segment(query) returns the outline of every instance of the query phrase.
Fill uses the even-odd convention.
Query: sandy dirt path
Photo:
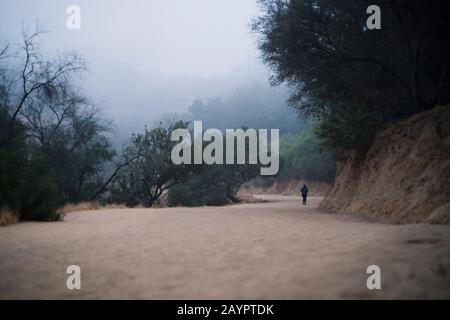
[[[309,206],[303,208],[295,197],[265,196],[267,203],[247,204],[216,208],[126,209],[71,213],[60,223],[25,223],[0,229],[0,298],[34,298],[83,299],[87,298],[188,299],[288,299],[313,298],[450,298],[450,226],[414,225],[392,225],[371,221],[361,217],[321,213],[317,208],[320,198],[312,198]],[[82,290],[69,292],[66,287],[66,267],[73,264],[79,265],[82,270]],[[382,290],[370,292],[366,286],[366,267],[372,264],[380,265],[382,273]]]

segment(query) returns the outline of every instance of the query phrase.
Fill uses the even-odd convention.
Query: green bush
[[[316,132],[323,146],[334,152],[339,158],[343,158],[348,150],[356,150],[362,154],[367,151],[377,131],[382,124],[374,113],[361,109],[345,108],[336,110],[333,114],[322,114],[320,124],[317,128]]]
[[[191,189],[188,185],[184,184],[180,184],[174,186],[169,190],[167,199],[170,206],[179,206],[192,207],[197,206],[199,205],[198,200],[194,195]]]
[[[259,167],[254,165],[213,165],[211,166],[205,165],[198,168],[189,175],[189,177],[170,189],[168,193],[168,202],[170,206],[220,206],[235,202],[240,202],[236,196],[237,192],[242,184],[257,176],[259,172]]]
[[[26,142],[25,137],[24,128],[18,123],[9,128],[9,118],[5,112],[0,111],[0,124],[2,129],[0,136],[0,208],[8,208],[21,220],[53,221],[62,219],[56,209],[56,193],[55,180],[51,171],[48,167],[48,162],[44,155],[30,147]]]
[[[321,143],[315,133],[317,129],[317,124],[311,122],[308,128],[296,134],[289,134],[282,136],[280,143],[280,160],[281,166],[280,173],[280,177],[287,178],[296,178],[308,180],[328,182],[334,180],[336,169],[336,164],[334,156],[329,152],[325,150],[321,147]]]
[[[222,190],[211,190],[211,192],[207,194],[204,201],[207,206],[222,206],[228,204],[233,201],[228,198],[226,193]]]
[[[46,159],[44,155],[36,154],[30,161],[25,171],[22,189],[23,198],[21,201],[20,218],[21,220],[44,221],[57,221],[63,219],[57,210],[57,191],[55,179],[50,168],[48,168]]]

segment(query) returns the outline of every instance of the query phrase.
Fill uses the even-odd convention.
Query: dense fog
[[[77,50],[88,61],[89,73],[83,76],[80,85],[84,91],[103,111],[115,123],[117,136],[113,139],[117,142],[128,137],[131,132],[141,131],[145,125],[150,125],[169,114],[186,112],[196,100],[227,99],[236,95],[236,91],[256,89],[271,97],[270,101],[276,100],[278,111],[285,114],[278,118],[295,118],[295,113],[287,108],[279,108],[280,101],[284,102],[287,96],[285,90],[272,88],[268,84],[268,71],[261,61],[257,50],[256,39],[250,28],[251,19],[259,12],[255,0],[210,1],[206,0],[147,1],[137,0],[128,2],[120,1],[53,1],[49,0],[33,1],[18,0],[14,1],[1,1],[0,6],[0,28],[3,42],[18,43],[23,28],[33,29],[37,22],[48,32],[39,39],[43,50],[51,55],[57,52]],[[72,4],[78,5],[81,10],[81,30],[69,30],[66,25],[68,15],[65,10]],[[251,124],[228,122],[235,126]],[[271,122],[278,128],[282,125]],[[7,14],[11,12],[22,14]]]

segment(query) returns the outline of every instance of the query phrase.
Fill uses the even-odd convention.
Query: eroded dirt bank
[[[233,298],[240,299],[357,298],[450,298],[450,226],[424,225],[387,225],[356,216],[326,214],[316,210],[321,198],[312,198],[309,206],[303,208],[295,197],[263,196],[270,202],[238,205],[218,208],[116,209],[69,214],[63,223],[25,223],[0,229],[0,298],[51,298],[66,299],[75,298],[200,299]],[[380,265],[382,273],[382,291],[369,291],[366,287],[366,267],[372,264]],[[65,269],[72,264],[80,265],[82,272],[82,289],[78,291],[67,291]]]
[[[363,214],[384,219],[391,222],[408,223],[424,222],[429,223],[450,224],[450,105],[435,108],[430,111],[418,114],[379,133],[364,159],[354,157],[338,164],[337,176],[334,184],[321,206],[326,209],[336,212]]]

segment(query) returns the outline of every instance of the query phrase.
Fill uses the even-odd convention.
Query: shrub
[[[204,200],[206,205],[211,206],[222,206],[228,204],[232,202],[224,191],[218,190],[212,190],[211,192],[206,195],[205,200]]]
[[[16,123],[8,132],[2,131],[0,136],[1,140],[0,149],[0,207],[8,207],[21,220],[55,221],[62,219],[56,210],[56,190],[54,176],[48,166],[48,161],[44,155],[30,147],[26,142],[24,129],[20,123]],[[0,124],[3,129],[8,127],[8,117],[6,113],[0,111]]]
[[[1,208],[0,211],[0,226],[6,226],[17,223],[18,221],[18,219],[16,215],[10,210],[6,208]]]
[[[185,184],[180,184],[174,186],[169,190],[167,200],[170,206],[181,206],[192,207],[201,205],[198,198],[193,196],[194,194],[189,186]]]

